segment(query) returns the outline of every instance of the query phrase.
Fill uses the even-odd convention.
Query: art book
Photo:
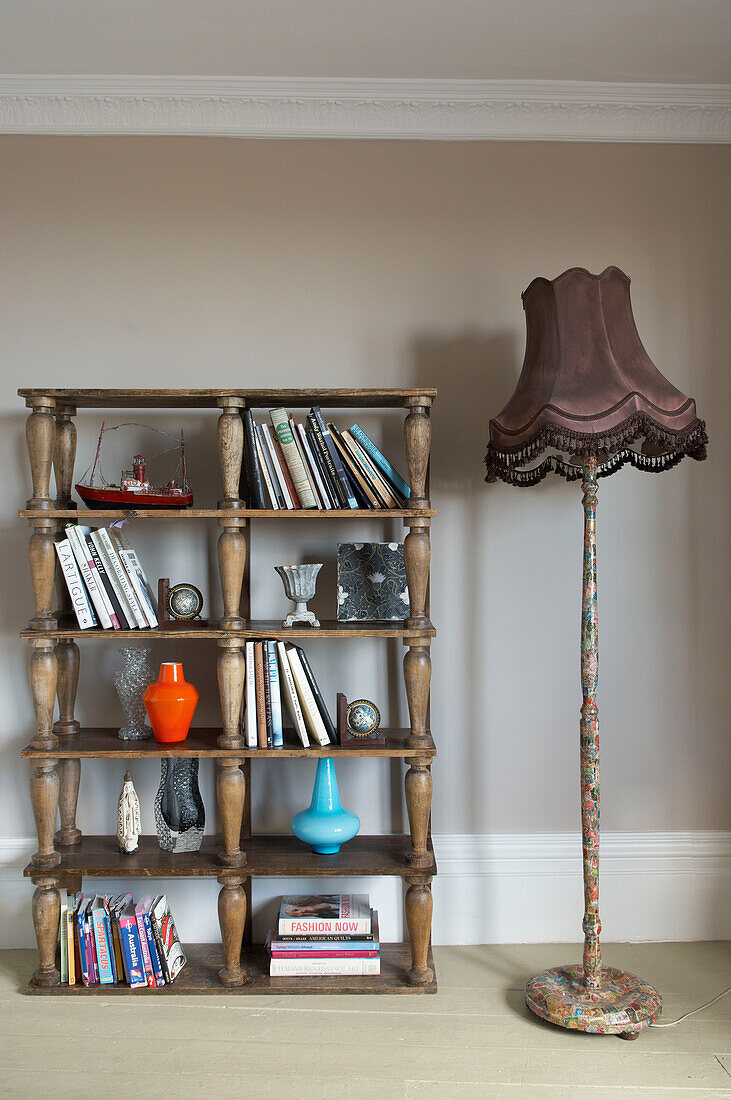
[[[358,934],[371,932],[371,913],[368,896],[363,894],[333,894],[329,895],[286,895],[282,899],[277,930],[279,935],[306,935],[312,933],[337,933]]]

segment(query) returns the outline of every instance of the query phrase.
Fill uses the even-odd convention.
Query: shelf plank
[[[241,870],[245,875],[254,877],[387,876],[404,877],[414,873],[407,861],[411,838],[402,834],[376,835],[359,835],[342,847],[338,854],[325,856],[317,854],[291,834],[255,836],[241,843],[248,862]],[[175,854],[161,850],[156,836],[140,836],[138,851],[130,855],[120,853],[116,836],[97,836],[89,835],[73,848],[59,849],[62,863],[52,871],[54,876],[113,877],[215,878],[225,870],[217,858],[223,841],[217,836],[205,836],[199,852]],[[436,865],[434,860],[431,867],[419,868],[419,874],[436,875]],[[24,868],[24,877],[37,876],[40,872],[30,864]]]
[[[221,944],[184,945],[188,961],[174,982],[161,988],[130,989],[127,985],[107,986],[62,985],[47,987],[36,987],[29,983],[25,990],[28,995],[55,996],[141,996],[166,997],[178,995],[218,995],[349,994],[432,994],[437,992],[436,970],[433,982],[427,985],[413,986],[406,981],[405,971],[411,964],[409,946],[402,943],[381,944],[381,974],[377,976],[344,976],[326,977],[270,978],[268,972],[268,958],[263,947],[258,945],[242,951],[242,964],[247,974],[244,986],[226,988],[219,983],[218,973],[223,961]],[[430,947],[427,962],[434,971],[433,955]]]
[[[96,522],[110,520],[131,519],[243,519],[380,519],[435,518],[436,509],[330,509],[219,509],[86,509],[25,509],[17,511],[20,518],[32,520],[65,519],[92,525]]]
[[[281,620],[249,620],[241,630],[223,630],[206,622],[166,622],[164,627],[142,630],[118,630],[94,628],[83,631],[71,625],[58,627],[51,630],[39,630],[26,629],[20,632],[21,638],[66,638],[122,640],[180,639],[227,638],[235,636],[245,639],[299,639],[314,640],[320,638],[389,638],[434,637],[437,633],[433,626],[415,630],[407,627],[405,623],[397,623],[392,621],[372,622],[339,622],[335,620],[322,620],[319,628],[301,624],[290,628],[283,627]]]
[[[436,398],[436,388],[402,389],[363,388],[355,389],[115,389],[56,389],[36,389],[20,388],[17,394],[29,403],[45,398],[57,403],[83,408],[217,408],[219,399],[227,397],[239,398],[248,408],[268,408],[282,405],[294,408],[308,408],[314,405],[330,408],[370,408],[403,407],[407,398],[423,398],[428,405]]]
[[[413,756],[433,757],[437,754],[433,741],[430,737],[425,746],[415,749],[406,745],[410,729],[385,729],[381,731],[387,738],[386,748],[369,747],[365,744],[352,747],[339,745],[303,747],[295,732],[288,729],[284,731],[284,746],[280,748],[242,748],[224,749],[217,747],[217,738],[221,732],[220,728],[192,728],[185,741],[175,744],[162,744],[153,739],[141,741],[119,739],[117,728],[94,728],[82,728],[77,734],[59,737],[58,748],[41,750],[28,745],[21,752],[22,758],[32,760],[46,759],[50,755],[54,759],[106,758],[113,759],[178,758],[271,758],[332,757],[337,759],[369,757],[406,758]]]

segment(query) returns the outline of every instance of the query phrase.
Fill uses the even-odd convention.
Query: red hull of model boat
[[[74,488],[86,506],[91,509],[122,508],[136,509],[175,508],[180,509],[188,507],[193,504],[193,495],[189,492],[180,492],[172,493],[163,489],[133,492],[120,487],[95,487],[77,484]]]

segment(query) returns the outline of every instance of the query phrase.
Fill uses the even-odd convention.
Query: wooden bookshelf
[[[28,988],[33,993],[88,995],[108,992],[153,995],[188,993],[400,993],[437,991],[431,949],[431,883],[436,867],[430,838],[431,764],[436,751],[429,727],[430,643],[435,631],[429,618],[430,524],[435,514],[427,495],[433,389],[288,390],[18,390],[30,410],[26,430],[33,494],[19,514],[31,527],[29,554],[35,613],[22,636],[30,647],[30,678],[37,731],[20,755],[32,765],[30,788],[39,845],[24,873],[36,885],[32,908],[40,962]],[[238,723],[244,682],[244,643],[257,638],[401,639],[405,647],[404,675],[410,722],[409,729],[385,729],[385,748],[333,746],[304,749],[292,731],[286,731],[282,749],[246,749]],[[308,408],[315,403],[325,408],[403,408],[405,448],[411,494],[408,508],[397,510],[260,510],[247,508],[238,495],[243,450],[242,409]],[[168,623],[154,630],[79,630],[71,617],[63,579],[57,576],[54,541],[67,520],[93,524],[120,519],[213,520],[220,528],[218,559],[224,614],[218,622]],[[411,599],[410,618],[404,623],[322,621],[320,630],[306,626],[284,629],[279,621],[250,619],[248,546],[257,520],[400,520],[406,528],[404,554]],[[84,876],[216,878],[221,886],[218,906],[222,944],[187,946],[189,963],[173,985],[154,991],[60,985],[56,953],[61,888],[81,889]],[[222,489],[217,508],[169,510],[91,510],[76,507],[71,499],[76,445],[75,413],[79,409],[218,409],[217,431]],[[249,943],[251,880],[258,877],[328,877],[337,876],[395,876],[404,880],[408,944],[382,944],[380,977],[270,978],[262,948]],[[100,639],[146,643],[179,640],[217,644],[221,727],[192,729],[182,745],[162,745],[154,741],[122,742],[110,728],[80,728],[74,714],[82,642]],[[309,757],[379,757],[404,760],[409,834],[358,835],[334,856],[317,855],[291,835],[257,835],[251,817],[252,760]],[[214,761],[221,835],[205,837],[199,853],[163,853],[154,836],[141,837],[137,854],[120,856],[115,836],[83,836],[77,824],[82,759],[140,759],[191,756]],[[54,581],[58,579],[58,608],[52,610]]]

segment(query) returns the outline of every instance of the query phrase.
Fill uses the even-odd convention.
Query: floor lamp
[[[596,553],[597,478],[610,475],[629,463],[636,468],[659,473],[676,465],[686,455],[699,460],[706,457],[706,425],[696,417],[695,403],[670,384],[657,370],[641,344],[632,313],[628,277],[614,266],[597,276],[574,267],[551,281],[537,277],[522,295],[527,327],[525,359],[515,392],[499,416],[490,421],[490,440],[485,458],[488,483],[499,479],[516,486],[533,486],[553,470],[571,482],[582,478],[584,525],[581,649],[582,707],[580,725],[581,808],[585,912],[583,963],[548,970],[526,983],[526,1005],[540,1017],[566,1028],[633,1038],[660,1015],[662,998],[644,979],[601,965],[598,899],[599,827],[599,755],[597,694],[598,678],[598,631]]]

